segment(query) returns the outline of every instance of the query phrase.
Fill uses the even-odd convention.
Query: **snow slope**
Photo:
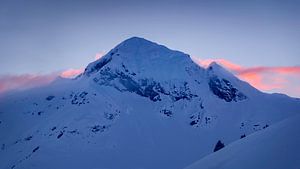
[[[289,118],[262,131],[249,135],[249,136],[234,142],[224,148],[201,159],[185,169],[240,169],[267,169],[298,169],[300,165],[300,123],[299,125],[300,116],[298,115]]]
[[[58,168],[141,169],[176,169],[182,168],[211,153],[218,140],[222,140],[226,145],[239,139],[241,135],[247,135],[264,129],[288,117],[299,114],[300,106],[300,100],[279,94],[266,94],[259,91],[248,84],[240,80],[217,64],[213,63],[206,69],[199,66],[192,61],[189,55],[168,48],[142,38],[134,37],[119,44],[99,60],[89,64],[83,73],[74,79],[57,79],[54,83],[47,86],[22,92],[8,93],[0,97],[0,169],[19,168],[45,169]]]

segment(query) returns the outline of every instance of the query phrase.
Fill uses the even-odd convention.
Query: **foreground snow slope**
[[[207,156],[195,163],[184,169],[299,169],[300,165],[300,116],[298,115],[289,118],[265,130],[255,133],[233,143],[218,151]]]
[[[83,74],[72,80],[64,79],[59,79],[50,85],[22,92],[11,93],[0,97],[0,169],[19,168],[42,169],[88,168],[107,169],[180,169],[211,153],[219,139],[227,145],[238,139],[243,135],[247,135],[264,129],[292,115],[299,114],[300,103],[298,99],[279,94],[266,94],[259,91],[248,84],[240,80],[217,64],[213,63],[206,69],[195,64],[187,54],[169,49],[165,47],[141,38],[134,37],[122,42],[100,59],[88,65]]]

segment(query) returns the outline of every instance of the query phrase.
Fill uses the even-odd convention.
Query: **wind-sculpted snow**
[[[234,141],[258,131],[268,128],[277,122],[292,115],[299,113],[300,107],[300,100],[281,95],[271,95],[262,93],[234,76],[215,63],[205,70],[194,63],[188,55],[178,51],[171,50],[165,47],[141,38],[134,37],[124,41],[98,60],[88,65],[84,73],[72,80],[64,79],[59,79],[48,86],[21,92],[12,93],[0,98],[0,168],[7,169],[29,168],[33,169],[48,168],[63,168],[136,169],[140,168],[151,169],[180,169],[213,152],[216,143],[220,140],[226,145]]]

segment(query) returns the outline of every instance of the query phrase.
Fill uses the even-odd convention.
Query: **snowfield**
[[[83,73],[74,79],[67,79],[59,78],[50,85],[21,92],[13,92],[0,96],[0,169],[63,169],[67,168],[78,169],[181,169],[212,153],[218,140],[225,144],[225,151],[230,143],[240,139],[244,134],[246,138],[240,141],[251,142],[252,134],[272,127],[275,134],[276,124],[289,117],[293,117],[300,113],[300,100],[280,94],[267,94],[259,91],[245,82],[240,80],[216,63],[212,63],[208,68],[203,68],[193,62],[188,54],[173,50],[142,38],[134,37],[122,42],[97,61],[89,64]],[[298,156],[288,149],[287,156],[291,161]],[[272,149],[264,149],[271,154],[280,153]],[[296,138],[284,140],[288,143],[295,143]],[[299,146],[289,145],[294,147],[295,151],[299,151]],[[257,149],[257,157],[264,153]],[[296,126],[292,131],[298,131],[300,126]],[[251,149],[255,153],[255,148]],[[238,142],[233,144],[242,144]]]
[[[201,159],[185,169],[239,169],[267,169],[298,169],[300,165],[300,123],[299,125],[300,116],[298,115],[289,118],[279,123],[272,126],[267,129],[250,135],[242,139],[236,141],[224,148]]]

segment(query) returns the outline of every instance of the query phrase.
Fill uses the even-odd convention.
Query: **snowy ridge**
[[[210,68],[205,69],[194,63],[188,55],[181,52],[172,50],[142,38],[134,37],[122,42],[100,59],[88,65],[83,74],[72,80],[59,79],[51,85],[22,92],[14,93],[4,96],[0,100],[0,157],[1,161],[0,168],[47,168],[90,168],[117,169],[121,168],[130,169],[150,168],[163,169],[180,169],[211,153],[218,140],[222,140],[226,145],[237,140],[243,135],[247,136],[253,133],[264,129],[288,117],[299,114],[300,106],[300,101],[286,96],[265,94],[237,78],[215,63]]]

